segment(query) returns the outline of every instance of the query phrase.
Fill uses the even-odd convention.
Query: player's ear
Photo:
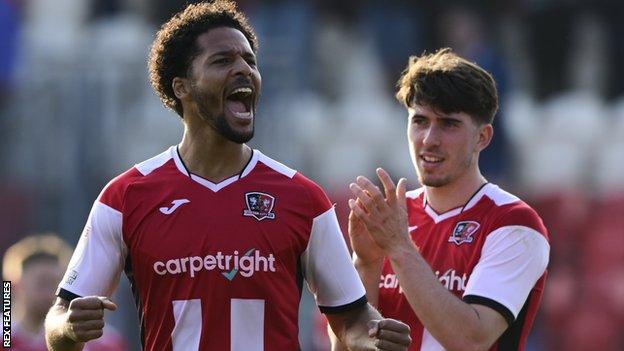
[[[187,97],[190,92],[190,81],[186,78],[179,77],[175,77],[172,82],[172,88],[174,93],[177,98],[181,100],[186,97]]]
[[[486,148],[490,143],[492,139],[493,135],[493,128],[492,124],[485,124],[479,127],[478,136],[478,140],[476,146],[478,152],[479,152]]]

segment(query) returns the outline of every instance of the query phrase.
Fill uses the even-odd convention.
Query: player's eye
[[[230,62],[230,58],[219,58],[215,60],[212,62],[215,64],[226,64]]]
[[[424,117],[418,116],[413,116],[412,119],[412,124],[419,125],[424,125],[426,123],[426,119]]]
[[[453,128],[459,126],[460,121],[450,119],[446,119],[442,121],[442,126],[446,128]]]
[[[247,57],[246,59],[245,57],[245,60],[249,66],[254,67],[258,64],[257,63],[255,59],[256,58],[251,57]]]

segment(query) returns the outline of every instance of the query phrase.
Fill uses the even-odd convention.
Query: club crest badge
[[[462,221],[458,222],[448,240],[448,242],[454,243],[459,246],[464,243],[471,243],[473,240],[473,234],[477,231],[480,226],[479,222],[471,221]]]
[[[274,219],[276,215],[272,212],[275,202],[275,198],[271,195],[265,193],[259,192],[250,192],[245,194],[245,200],[247,208],[243,212],[243,216],[253,217],[260,221],[267,219]]]

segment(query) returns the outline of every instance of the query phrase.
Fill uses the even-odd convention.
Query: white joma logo
[[[159,209],[161,213],[168,215],[172,213],[180,206],[186,203],[191,202],[187,199],[177,199],[172,201],[172,206],[168,208],[166,207],[162,207]]]

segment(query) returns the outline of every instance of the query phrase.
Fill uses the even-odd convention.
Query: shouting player
[[[332,205],[322,190],[308,178],[246,145],[253,135],[261,81],[256,60],[257,39],[247,21],[231,1],[218,0],[189,6],[166,23],[158,33],[151,49],[149,64],[151,83],[165,105],[178,113],[185,127],[180,144],[138,164],[109,183],[95,202],[46,321],[47,340],[51,350],[77,350],[81,344],[102,335],[103,311],[117,308],[110,298],[123,270],[131,281],[140,317],[143,349],[181,351],[214,350],[250,351],[298,349],[298,310],[303,281],[307,283],[335,332],[352,350],[406,350],[410,342],[409,326],[395,320],[383,319],[367,302],[364,288],[350,260]]]
[[[412,57],[398,84],[397,98],[408,108],[407,132],[411,157],[422,187],[406,193],[406,179],[401,179],[396,187],[391,178],[382,168],[376,172],[384,187],[383,192],[365,177],[358,177],[350,187],[356,198],[350,200],[349,234],[355,254],[354,261],[366,288],[368,298],[386,316],[404,321],[410,325],[413,342],[410,350],[523,350],[543,292],[549,253],[547,232],[535,211],[515,196],[488,182],[480,172],[478,162],[480,152],[487,147],[493,136],[492,122],[498,106],[495,84],[488,72],[445,49],[432,54]]]

